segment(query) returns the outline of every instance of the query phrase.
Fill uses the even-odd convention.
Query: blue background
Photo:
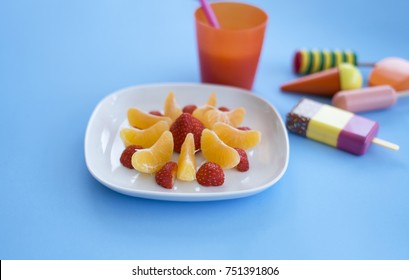
[[[84,158],[84,137],[87,123],[97,103],[111,92],[127,86],[169,82],[200,82],[197,57],[193,13],[200,3],[194,0],[118,1],[36,1],[0,1],[0,86],[1,98],[0,225],[0,259],[409,259],[409,98],[399,100],[396,106],[389,109],[362,114],[381,123],[379,137],[401,144],[401,149],[398,153],[374,146],[361,158],[290,133],[290,160],[287,172],[275,186],[257,195],[242,199],[212,202],[188,203],[149,200],[125,196],[110,190],[96,181],[87,170]],[[409,1],[327,1],[321,0],[299,1],[248,1],[264,9],[270,15],[264,45],[253,92],[271,102],[284,117],[302,95],[279,92],[279,85],[296,77],[291,70],[291,59],[295,49],[303,47],[354,49],[362,61],[377,61],[390,55],[409,59]],[[328,104],[330,99],[314,98]],[[362,69],[366,78],[371,69]]]

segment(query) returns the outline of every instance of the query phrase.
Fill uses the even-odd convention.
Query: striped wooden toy
[[[293,62],[293,69],[295,73],[303,75],[317,72],[335,67],[342,63],[347,63],[351,64],[355,66],[373,66],[373,63],[358,63],[357,55],[354,51],[346,50],[320,50],[314,49],[310,50],[304,49],[300,49],[295,52]]]

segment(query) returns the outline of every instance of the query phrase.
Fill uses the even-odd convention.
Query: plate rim
[[[129,196],[156,200],[197,202],[198,201],[212,201],[234,199],[245,197],[257,194],[275,185],[284,175],[288,168],[290,153],[289,137],[282,118],[276,108],[270,102],[251,91],[241,88],[216,84],[202,83],[154,83],[152,84],[144,84],[128,86],[114,91],[110,93],[100,100],[94,108],[86,127],[84,142],[84,156],[86,165],[88,170],[95,179],[103,185],[116,192]],[[285,160],[283,167],[279,174],[272,180],[267,183],[261,185],[254,188],[239,190],[228,193],[176,193],[172,191],[160,193],[144,190],[130,190],[119,185],[113,184],[102,178],[98,175],[90,163],[90,160],[87,155],[87,144],[90,140],[90,128],[94,122],[94,120],[101,107],[112,97],[124,94],[129,91],[134,91],[143,88],[153,88],[155,87],[200,87],[219,88],[233,90],[237,90],[252,97],[260,100],[269,106],[274,112],[278,118],[279,122],[283,129],[286,149]]]

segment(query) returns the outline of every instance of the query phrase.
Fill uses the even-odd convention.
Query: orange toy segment
[[[218,122],[213,126],[213,130],[222,141],[229,146],[235,148],[239,148],[245,150],[250,149],[254,147],[260,142],[261,138],[261,133],[257,130],[241,130],[231,126],[225,123]]]
[[[156,172],[162,168],[162,166],[166,164],[166,162],[170,161],[173,153],[173,137],[170,131],[165,131],[155,143],[150,148],[142,149],[132,155],[132,166],[137,170],[143,173],[151,174]]]
[[[208,162],[212,162],[218,164],[224,169],[229,169],[235,167],[240,161],[240,157],[238,153],[234,148],[230,147],[223,142],[213,131],[208,129],[204,129],[202,133],[201,140],[201,147],[202,153],[205,158]]]
[[[192,133],[188,133],[183,144],[182,145],[180,154],[178,159],[178,163],[177,178],[183,181],[192,181],[196,179],[196,167],[195,152],[195,148],[194,137]]]
[[[385,85],[389,85],[397,91],[403,91],[409,89],[409,61],[401,58],[395,57],[390,57],[384,59],[377,63],[375,65],[369,76],[368,82],[370,86]]]
[[[151,126],[160,121],[166,121],[169,125],[170,126],[172,122],[172,121],[169,117],[163,116],[159,116],[146,113],[141,110],[137,108],[130,108],[129,110],[128,108],[127,116],[129,124],[135,128],[144,129],[151,127]]]
[[[325,96],[332,96],[336,93],[341,90],[341,84],[340,80],[339,67],[329,69],[302,77],[284,84],[281,86],[281,90],[287,92],[303,93],[320,95]]]
[[[206,128],[208,128],[212,129],[214,124],[218,122],[222,122],[230,125],[234,127],[238,127],[242,122],[244,119],[246,112],[244,108],[242,106],[231,111],[222,111],[218,109],[210,110],[205,113],[204,117],[202,122]]]
[[[173,92],[169,92],[165,100],[164,109],[164,115],[168,117],[173,121],[182,114],[182,110],[177,104],[174,93]]]
[[[138,145],[144,148],[148,148],[152,146],[159,138],[163,133],[165,131],[169,130],[170,127],[168,122],[164,121],[159,121],[150,127],[142,130],[134,128],[123,128],[120,132],[120,136],[126,147],[130,145]]]

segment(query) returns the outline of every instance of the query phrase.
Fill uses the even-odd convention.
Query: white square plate
[[[180,201],[201,201],[230,199],[248,196],[267,189],[277,182],[283,175],[287,168],[289,157],[289,145],[287,132],[280,116],[273,106],[253,93],[243,89],[216,85],[200,84],[160,84],[154,85],[138,86],[122,89],[104,98],[96,107],[88,123],[85,138],[85,160],[90,173],[101,183],[115,191],[128,195],[152,199]],[[178,104],[182,107],[188,104],[194,104],[201,106],[207,102],[209,95],[214,91],[217,95],[217,106],[225,106],[231,109],[242,106],[246,109],[246,116],[242,125],[258,130],[263,134],[260,143],[251,150],[247,151],[250,164],[250,170],[246,172],[240,172],[235,169],[225,170],[225,181],[223,186],[217,187],[204,187],[195,182],[184,182],[176,180],[174,188],[170,190],[157,185],[153,175],[143,174],[126,168],[121,165],[119,159],[124,147],[119,135],[121,129],[129,126],[127,119],[127,110],[131,107],[137,107],[147,112],[153,110],[163,111],[164,99],[170,91],[174,92]],[[203,156],[199,153],[196,158],[198,167],[203,161]],[[177,155],[173,158],[177,163]]]

